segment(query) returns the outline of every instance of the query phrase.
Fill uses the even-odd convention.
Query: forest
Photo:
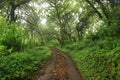
[[[120,80],[120,0],[0,0],[0,80]]]

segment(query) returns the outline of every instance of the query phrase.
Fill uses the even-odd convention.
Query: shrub
[[[19,52],[18,54],[18,52],[14,54],[9,55],[5,57],[0,58],[0,80],[17,80],[18,77],[19,79],[20,80],[24,80],[24,78],[32,73],[36,70],[37,70],[38,66],[39,63],[39,67],[42,67],[43,65],[43,61],[48,61],[46,60],[50,59],[50,53],[47,48],[43,47],[43,50],[40,50],[36,48],[32,49],[27,49],[23,52]]]
[[[6,20],[0,17],[0,44],[6,46],[7,51],[8,50],[12,48],[13,51],[19,51],[21,49],[22,43],[22,35],[21,34],[24,30],[21,29],[23,28],[20,28],[18,24],[14,23],[12,23],[8,25],[6,22]]]
[[[94,41],[92,41],[88,39],[85,40],[87,41],[82,41],[76,44],[69,44],[64,47],[67,52],[69,52],[72,57],[76,62],[79,69],[84,77],[85,80],[118,80],[120,79],[119,75],[120,77],[120,64],[119,66],[120,60],[120,38],[116,37],[105,37],[105,38]]]

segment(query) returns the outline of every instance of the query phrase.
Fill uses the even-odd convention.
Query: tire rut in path
[[[47,66],[45,69],[41,70],[40,71],[39,75],[38,75],[36,80],[83,80],[81,75],[79,71],[77,69],[74,62],[73,62],[71,58],[62,51],[54,47],[49,47],[52,52],[52,62],[48,65]]]

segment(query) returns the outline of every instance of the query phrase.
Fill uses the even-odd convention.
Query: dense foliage
[[[120,80],[120,64],[119,66],[120,58],[120,30],[120,0],[15,0],[11,1],[7,0],[0,0],[0,79],[4,80],[20,78],[22,79],[29,75],[30,72],[36,70],[36,66],[38,63],[44,64],[41,62],[46,61],[50,58],[50,55],[47,48],[40,48],[43,46],[47,46],[49,45],[61,47],[70,53],[70,54],[77,63],[78,66],[85,79],[86,80]],[[36,49],[36,45],[40,47]]]
[[[11,80],[22,79],[22,80],[30,77],[31,80],[30,74],[31,76],[31,71],[34,76],[33,72],[39,68],[37,67],[42,67],[44,65],[45,61],[49,60],[50,58],[50,51],[49,53],[48,48],[40,46],[37,47],[35,46],[30,47],[28,40],[26,44],[26,42],[22,42],[26,40],[25,35],[26,31],[20,24],[14,23],[7,24],[7,21],[1,17],[0,18],[0,80]]]
[[[19,51],[22,47],[23,46],[22,43],[22,39],[24,32],[24,31],[20,25],[16,24],[15,23],[11,24],[8,25],[6,22],[6,20],[1,17],[0,18],[0,45],[7,47],[6,48],[6,50],[10,50],[11,48],[11,51]]]
[[[120,60],[119,61],[120,55],[120,38],[114,37],[113,38],[109,37],[104,39],[94,41],[90,41],[90,40],[78,42],[70,45],[71,44],[69,44],[65,46],[64,45],[64,50],[69,53],[76,62],[78,67],[83,75],[85,80],[106,80],[104,79],[113,80],[119,80],[120,72],[120,64],[119,66]]]
[[[42,63],[50,59],[50,53],[46,47],[35,47],[37,48],[27,49],[26,50],[21,52],[17,52],[8,56],[4,57],[1,57],[0,60],[0,80],[19,80],[17,79],[21,80],[25,80],[23,79],[27,78],[31,79],[32,77],[30,76],[31,74],[34,75],[34,70],[35,72],[38,68],[39,67],[43,67],[44,64]]]

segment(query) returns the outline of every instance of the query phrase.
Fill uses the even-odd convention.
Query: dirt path
[[[52,52],[52,59],[51,63],[47,64],[45,68],[39,71],[38,75],[37,76],[36,80],[83,80],[81,75],[78,71],[74,63],[69,56],[68,56],[62,51],[54,47],[49,47]]]

